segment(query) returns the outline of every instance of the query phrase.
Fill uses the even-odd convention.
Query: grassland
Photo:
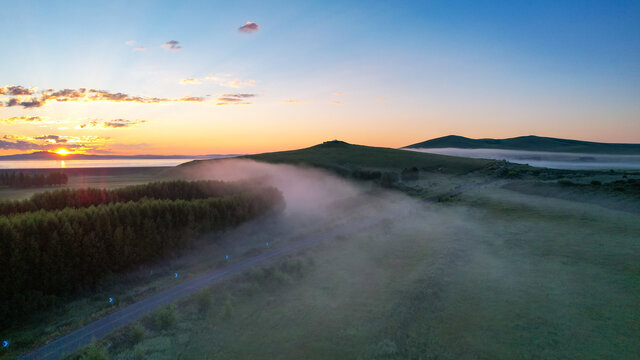
[[[584,172],[538,169],[514,165],[503,178],[437,204],[421,205],[418,200],[480,179],[501,166],[500,162],[458,158],[331,142],[307,149],[249,156],[253,160],[318,167],[349,178],[354,171],[397,172],[414,167],[420,169],[418,179],[396,181],[390,191],[358,183],[366,194],[351,207],[341,203],[318,217],[290,213],[283,217],[266,219],[227,233],[216,246],[204,242],[168,261],[149,266],[105,284],[98,292],[46,318],[49,328],[42,327],[43,319],[22,330],[39,342],[65,331],[114,309],[103,300],[113,293],[123,306],[175,283],[171,275],[178,270],[183,280],[225,265],[224,254],[235,254],[237,260],[263,252],[267,241],[274,247],[294,241],[304,235],[402,208],[410,209],[407,215],[386,221],[356,235],[337,238],[209,288],[202,293],[176,302],[175,307],[151,315],[132,327],[121,329],[92,347],[110,358],[197,359],[230,358],[277,359],[491,359],[636,358],[640,350],[640,305],[640,270],[638,266],[640,226],[638,214],[616,206],[600,206],[617,195],[635,207],[639,201],[626,192],[613,191],[608,184],[640,178],[640,174],[625,172]],[[178,168],[192,170],[209,162],[195,161]],[[69,357],[82,358],[86,349]],[[544,190],[528,192],[534,186]],[[567,188],[576,193],[567,197]]]
[[[452,201],[419,210],[406,217],[384,223],[356,236],[334,239],[299,255],[213,287],[203,296],[210,299],[210,305],[203,310],[197,296],[180,302],[173,311],[176,323],[164,329],[158,326],[159,313],[143,320],[144,337],[134,345],[129,339],[129,328],[114,334],[104,342],[112,358],[125,359],[137,356],[159,359],[251,358],[366,359],[534,359],[538,358],[633,359],[637,355],[640,312],[636,300],[640,294],[637,237],[640,227],[637,216],[583,204],[519,194],[491,186],[477,189]],[[377,211],[390,211],[393,206],[378,204]]]
[[[350,172],[354,170],[375,170],[400,171],[405,168],[416,167],[421,170],[436,173],[459,175],[482,169],[491,165],[493,161],[448,156],[404,151],[395,149],[348,144],[340,141],[332,141],[304,149],[244,156],[246,158],[264,162],[311,166],[331,170],[341,174]],[[182,166],[197,166],[212,160],[196,160]]]
[[[153,168],[100,168],[66,169],[32,169],[27,171],[30,173],[47,173],[51,171],[63,172],[67,174],[69,178],[69,183],[65,186],[42,187],[40,188],[35,187],[22,189],[18,188],[0,187],[0,201],[5,200],[19,200],[28,198],[36,193],[53,189],[64,188],[74,189],[91,187],[109,189],[131,185],[138,185],[170,178],[167,168],[155,167]],[[23,170],[0,170],[1,171],[25,171]]]

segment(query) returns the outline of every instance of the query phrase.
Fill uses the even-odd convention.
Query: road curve
[[[166,290],[130,305],[78,329],[22,356],[18,359],[58,359],[64,355],[90,343],[94,339],[99,339],[119,328],[139,319],[163,306],[211,285],[217,281],[242,272],[254,266],[275,258],[303,249],[322,241],[359,232],[384,220],[394,218],[403,214],[395,213],[382,215],[367,219],[358,223],[349,223],[336,227],[317,235],[313,235],[282,248],[267,252],[260,255],[231,264],[226,267],[186,281]],[[476,187],[487,183],[503,172],[508,167],[505,166],[483,180],[458,188],[444,194],[427,199],[426,202],[435,202],[452,195],[456,195]]]

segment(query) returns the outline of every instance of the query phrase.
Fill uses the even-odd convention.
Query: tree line
[[[62,189],[35,194],[30,199],[0,202],[0,215],[7,216],[13,214],[43,210],[57,210],[69,207],[78,208],[111,203],[137,201],[145,198],[174,200],[178,199],[189,200],[228,195],[240,192],[247,188],[246,184],[206,180],[192,182],[179,180],[178,181],[158,182],[108,190],[95,188],[73,189]]]
[[[59,172],[51,172],[46,175],[42,174],[30,174],[22,172],[17,173],[15,172],[0,172],[0,186],[6,186],[18,188],[39,187],[55,185],[66,185],[68,182],[68,177],[66,174]]]
[[[30,212],[0,217],[0,273],[4,275],[0,285],[0,325],[12,325],[33,313],[58,304],[77,292],[94,288],[106,275],[118,273],[163,257],[172,252],[187,246],[200,234],[232,226],[272,210],[281,209],[284,205],[281,193],[273,188],[261,188],[220,197],[173,199],[176,194],[165,193],[165,199],[153,199],[146,197],[136,201],[106,203],[102,205],[77,208],[69,207],[59,210]],[[149,192],[169,186],[155,183],[148,186]],[[122,193],[144,193],[140,187],[133,187]],[[215,184],[216,189],[234,188],[233,184]],[[202,189],[203,183],[190,185]],[[187,191],[187,197],[194,194]]]

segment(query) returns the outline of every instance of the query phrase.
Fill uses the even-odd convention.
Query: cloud
[[[8,118],[0,119],[0,122],[6,123],[23,122],[43,122],[43,118],[39,116],[22,116],[18,117],[12,117]]]
[[[79,126],[80,129],[89,128],[125,128],[133,126],[137,124],[140,124],[148,122],[145,120],[135,120],[117,119],[112,120],[102,121],[94,120]]]
[[[217,99],[216,105],[249,105],[252,103],[247,101],[247,99],[257,96],[256,94],[221,94]]]
[[[377,98],[376,101],[384,101],[387,99],[383,98]]]
[[[238,28],[239,33],[240,32],[247,33],[252,33],[258,30],[259,30],[259,25],[253,22],[248,21],[246,24]]]
[[[27,96],[32,95],[35,93],[35,89],[28,89],[21,86],[3,86],[5,87],[0,87],[0,95],[24,96]]]
[[[61,138],[59,135],[42,135],[44,136],[34,137],[35,140],[47,140],[48,142],[56,144],[61,143],[66,143],[69,141],[66,139]]]
[[[141,96],[136,96],[124,93],[114,93],[104,90],[80,88],[78,89],[67,89],[59,90],[47,89],[40,92],[31,92],[31,96],[27,97],[20,95],[17,96],[9,95],[8,100],[1,104],[7,107],[20,106],[24,108],[35,108],[43,106],[47,103],[52,101],[59,102],[95,102],[99,101],[114,102],[124,102],[143,103],[147,104],[152,103],[185,102],[200,102],[204,101],[204,97],[196,97],[190,96],[179,98],[165,98]]]
[[[344,103],[340,101],[339,101],[331,101],[328,103],[335,105],[340,105]]]
[[[202,97],[187,96],[187,97],[180,98],[179,101],[184,102],[204,102],[206,98]]]
[[[146,47],[140,46],[136,46],[138,47],[134,47],[133,50],[134,51],[146,51],[147,49]]]
[[[183,47],[181,46],[180,46],[178,41],[172,40],[162,44],[162,47],[167,50],[179,50]]]
[[[136,44],[138,42],[135,40],[128,40],[130,41],[126,41],[125,44],[129,46],[132,46]]]
[[[345,93],[341,92],[337,92],[332,94],[335,96],[338,96],[345,95]]]
[[[201,84],[200,80],[199,80],[196,78],[187,78],[180,81],[180,84]]]
[[[39,145],[24,141],[20,140],[13,142],[0,139],[0,149],[7,150],[11,149],[18,150],[31,150],[36,149]]]
[[[47,151],[57,149],[62,143],[66,148],[78,151],[93,151],[101,148],[111,139],[97,136],[83,136],[79,137],[75,136],[45,135],[35,137],[31,137],[16,135],[4,135],[0,140],[0,149],[6,150],[37,151]]]

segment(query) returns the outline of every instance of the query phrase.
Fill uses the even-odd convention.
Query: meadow
[[[401,151],[331,143],[304,151],[266,154],[259,160],[219,160],[182,165],[167,176],[231,180],[248,177],[261,184],[282,189],[286,204],[284,213],[259,218],[233,229],[208,234],[188,247],[160,260],[104,280],[92,292],[52,312],[35,316],[29,324],[8,334],[23,341],[24,349],[31,348],[138,300],[186,280],[346,224],[357,224],[386,213],[376,224],[357,233],[334,238],[232,277],[153,313],[75,353],[67,358],[161,359],[264,358],[442,359],[633,358],[638,354],[640,277],[638,236],[640,232],[634,183],[640,174],[629,172],[583,172],[543,169],[514,165],[493,181],[432,204],[422,201],[434,195],[482,180],[502,166],[502,162],[453,158]],[[380,178],[358,179],[362,172],[396,172],[393,182],[384,184]],[[417,167],[417,177],[402,177],[402,171]],[[377,166],[373,155],[383,152],[385,159]],[[104,302],[110,295],[119,300],[114,305]],[[5,353],[3,359],[17,353]]]

